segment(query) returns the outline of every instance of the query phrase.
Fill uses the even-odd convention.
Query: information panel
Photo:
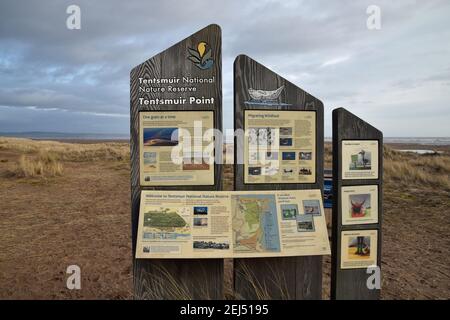
[[[213,126],[214,116],[213,111],[157,111],[155,112],[140,112],[140,184],[144,186],[197,185],[214,185],[214,153]]]
[[[377,256],[378,234],[378,230],[350,230],[348,231],[342,231],[341,238],[341,269],[347,269],[366,268],[370,266],[377,265]]]
[[[367,224],[378,223],[378,185],[368,185],[366,186],[345,186],[341,188],[341,199],[342,209],[341,213],[342,217],[342,225],[348,225]]]
[[[342,179],[378,179],[378,140],[344,140],[342,143]]]
[[[316,160],[316,113],[312,111],[288,111],[266,110],[244,110],[244,118],[245,139],[244,144],[244,183],[248,184],[287,183],[316,183],[316,170],[315,166]]]
[[[138,231],[136,258],[233,258],[256,257],[320,255],[330,254],[330,249],[321,194],[320,190],[242,191],[218,191],[212,192],[190,191],[142,191]]]

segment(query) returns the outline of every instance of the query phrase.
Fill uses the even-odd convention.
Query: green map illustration
[[[236,195],[232,196],[233,226],[233,230],[234,252],[240,253],[275,252],[280,252],[280,240],[278,228],[278,222],[275,195],[259,194],[261,195]]]
[[[143,229],[143,238],[147,240],[161,239],[162,240],[171,240],[190,237],[190,226],[182,216],[184,213],[177,212],[177,208],[153,208],[144,213]]]
[[[179,215],[176,212],[170,211],[166,209],[166,210],[146,212],[144,218],[144,226],[148,227],[152,227],[161,229],[168,228],[178,228],[186,226],[186,221]]]

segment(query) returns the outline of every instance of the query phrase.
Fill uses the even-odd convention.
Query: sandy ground
[[[128,168],[122,164],[98,163],[65,164],[64,176],[44,182],[28,182],[2,178],[0,192],[0,242],[2,248],[0,254],[0,298],[38,299],[83,298],[92,299],[101,298],[116,299],[131,297],[131,269],[130,194]],[[80,266],[82,275],[81,290],[67,290],[66,285],[66,267],[72,264]]]
[[[6,174],[18,155],[0,149],[0,299],[64,299],[68,298],[95,299],[131,299],[131,257],[129,169],[125,162],[114,162],[64,163],[64,176],[45,180],[39,179],[29,180],[13,178]],[[400,190],[394,185],[386,185],[384,194],[383,249],[382,268],[383,272],[382,299],[450,299],[450,294],[450,213],[449,192],[425,189]],[[66,267],[72,264],[80,265],[82,274],[82,290],[71,290],[66,289]],[[330,269],[330,257],[324,257],[324,297],[328,298]],[[226,168],[225,189],[230,190],[232,185],[232,169]],[[229,286],[231,260],[227,260],[225,277]]]

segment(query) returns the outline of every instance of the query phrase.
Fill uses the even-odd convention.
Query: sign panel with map
[[[316,183],[316,112],[312,111],[245,110],[244,121],[245,136],[244,145],[244,184],[283,183]]]
[[[163,112],[140,112],[140,185],[146,186],[191,185],[214,185],[214,147],[212,131],[213,125],[213,111],[165,111]]]
[[[236,253],[275,252],[280,252],[280,236],[278,228],[278,220],[275,195],[271,194],[243,194],[241,195],[232,195],[231,198],[233,217],[233,251]]]
[[[138,230],[136,258],[232,258],[286,256],[319,255],[330,254],[330,250],[322,200],[320,190],[246,191],[218,191],[212,192],[190,191],[152,191],[142,191]]]

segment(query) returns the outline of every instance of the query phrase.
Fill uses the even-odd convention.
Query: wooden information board
[[[135,259],[141,191],[146,190],[220,190],[222,177],[222,144],[221,137],[214,138],[214,155],[217,161],[205,163],[196,161],[200,156],[194,153],[182,158],[180,164],[173,164],[168,147],[180,142],[181,138],[194,131],[194,121],[202,121],[203,129],[215,128],[222,131],[222,89],[221,66],[221,31],[218,25],[210,25],[132,69],[130,76],[131,171],[133,259],[134,263],[134,294],[137,299],[193,299],[223,298],[223,259],[197,260],[193,259],[179,260]]]
[[[322,102],[254,60],[244,55],[239,55],[234,62],[234,109],[235,131],[248,129],[247,134],[238,136],[235,140],[235,191],[253,190],[304,190],[313,189],[323,191],[323,106]],[[297,257],[234,259],[234,286],[237,297],[247,299],[267,298],[274,299],[322,299],[322,256],[304,256]],[[262,151],[253,158],[251,145],[255,142],[262,145]],[[278,167],[270,165],[278,160]],[[277,151],[272,146],[279,147]]]
[[[381,229],[382,215],[383,137],[382,132],[343,108],[333,109],[333,197],[332,266],[331,299],[380,299],[380,288],[369,288],[367,284],[369,277],[376,277],[381,275],[378,271],[367,272],[367,268],[371,266],[381,267]]]

